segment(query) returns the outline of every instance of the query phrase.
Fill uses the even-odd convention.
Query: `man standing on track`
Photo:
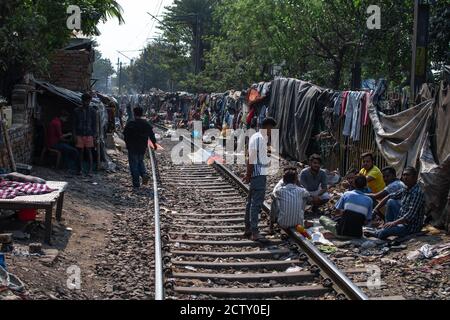
[[[249,143],[249,161],[247,167],[247,172],[245,178],[243,179],[244,183],[250,183],[250,191],[247,203],[245,219],[245,226],[246,230],[244,236],[254,241],[264,242],[268,241],[260,233],[258,228],[259,218],[265,198],[267,183],[268,168],[271,160],[268,157],[268,140],[271,135],[271,130],[276,127],[277,124],[275,120],[271,118],[266,118],[262,124],[262,130],[251,137]]]

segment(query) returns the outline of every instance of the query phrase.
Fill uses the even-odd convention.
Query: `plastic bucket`
[[[35,221],[36,219],[37,214],[37,210],[35,209],[21,209],[19,213],[19,220],[23,222]]]

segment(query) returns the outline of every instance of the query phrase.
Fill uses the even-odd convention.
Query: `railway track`
[[[245,206],[248,189],[229,169],[219,164],[209,166],[205,164],[175,165],[167,161],[168,153],[161,157],[166,158],[164,164],[157,166],[159,173],[155,181],[156,192],[160,189],[177,190],[179,199],[183,199],[183,210],[155,210],[156,215],[161,217],[161,227],[156,233],[161,232],[161,245],[157,247],[157,260],[161,261],[161,265],[157,268],[157,297],[169,299],[195,299],[199,300],[222,299],[341,299],[366,300],[367,296],[358,288],[365,283],[354,283],[311,244],[295,232],[281,230],[270,236],[267,215],[268,209],[267,205],[259,223],[261,230],[271,242],[263,244],[247,240],[243,237]],[[348,275],[359,275],[366,270],[345,270]],[[176,144],[169,142],[163,146],[169,151]],[[155,155],[151,153],[152,161],[156,163]]]

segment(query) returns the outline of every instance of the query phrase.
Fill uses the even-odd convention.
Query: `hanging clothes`
[[[344,116],[346,112],[346,108],[348,100],[349,92],[347,91],[345,91],[342,96],[342,102],[341,107],[340,116]]]

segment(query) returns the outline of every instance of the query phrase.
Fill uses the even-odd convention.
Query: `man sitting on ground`
[[[304,213],[305,207],[310,195],[305,189],[298,186],[298,172],[296,168],[286,168],[283,179],[278,183],[274,190],[273,195],[274,200],[272,204],[272,208],[271,212],[272,216],[272,222],[277,222],[279,226],[285,229],[296,227],[298,225],[304,226]]]
[[[373,200],[365,194],[363,190],[367,187],[367,179],[363,176],[358,176],[355,180],[355,190],[346,192],[336,205],[337,215],[340,217],[337,223],[325,216],[320,219],[320,223],[328,230],[337,236],[360,238],[363,236],[363,226],[370,223],[372,219]]]
[[[384,181],[383,176],[379,168],[375,164],[375,159],[373,153],[366,153],[362,155],[363,167],[359,173],[367,178],[368,185],[372,192],[376,194],[382,191],[386,186]]]
[[[303,170],[300,175],[299,179],[300,181],[300,185],[304,187],[310,194],[312,196],[313,210],[314,213],[319,213],[319,207],[324,205],[329,202],[331,198],[328,192],[328,179],[327,175],[325,171],[321,169],[322,161],[321,157],[316,154],[310,157],[309,161],[310,167]]]
[[[382,191],[378,193],[374,194],[369,194],[370,197],[375,200],[382,200],[388,196],[404,190],[407,188],[405,184],[399,179],[397,177],[397,173],[395,169],[391,167],[387,167],[382,170],[383,178],[387,187]]]
[[[383,228],[379,230],[375,233],[375,236],[384,240],[391,236],[404,237],[408,235],[417,233],[421,231],[423,227],[425,215],[425,205],[424,194],[417,182],[418,182],[418,173],[416,169],[412,167],[407,167],[403,173],[402,179],[407,188],[392,195],[386,198],[375,208],[374,212],[377,213],[380,209],[386,205],[386,222]],[[401,202],[397,201],[401,199]]]

